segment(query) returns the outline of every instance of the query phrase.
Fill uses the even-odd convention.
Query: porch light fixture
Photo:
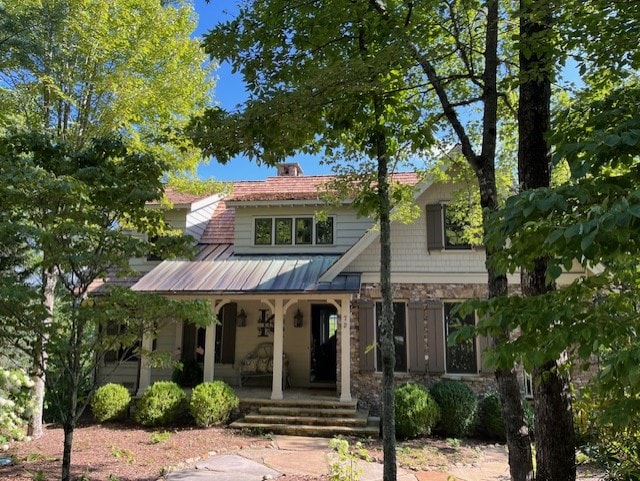
[[[237,327],[245,327],[247,322],[247,315],[244,310],[245,309],[241,309],[241,310],[237,315],[236,319]]]
[[[294,327],[297,328],[301,328],[303,325],[303,315],[300,310],[299,308],[294,316]]]

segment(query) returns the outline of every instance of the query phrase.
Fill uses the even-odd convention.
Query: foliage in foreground
[[[575,421],[578,438],[583,444],[581,449],[597,460],[606,469],[608,478],[614,480],[636,481],[640,480],[640,395],[629,391],[624,395],[596,388],[587,388],[580,393],[574,405]],[[622,405],[621,401],[627,405]]]
[[[458,381],[442,380],[432,386],[430,392],[441,410],[441,418],[435,429],[437,433],[447,437],[459,438],[467,435],[474,421],[478,404],[476,394],[466,385]]]
[[[396,389],[396,403],[395,407],[396,429],[396,436],[401,439],[416,437],[423,435],[429,435],[434,427],[440,419],[440,409],[436,402],[425,387],[417,384],[408,383]]]
[[[136,406],[135,420],[145,426],[152,426],[165,425],[173,423],[185,412],[186,396],[184,391],[176,383],[169,381],[160,381],[154,383],[147,389],[139,400]]]
[[[24,426],[29,416],[32,405],[32,398],[30,390],[33,383],[24,372],[17,370],[10,370],[0,369],[0,436],[6,440],[21,439],[24,437]]]
[[[123,386],[119,384],[109,383],[97,389],[92,398],[91,403],[91,407],[93,415],[99,422],[103,422],[117,420],[123,418],[127,413],[131,399],[129,391]]]
[[[193,389],[189,403],[189,411],[198,426],[205,427],[224,424],[228,419],[231,413],[239,404],[239,400],[234,391],[229,385],[221,381],[214,381],[200,384]]]
[[[357,465],[357,461],[360,456],[357,451],[360,447],[358,442],[356,445],[356,451],[351,449],[347,440],[340,438],[332,438],[329,443],[329,447],[335,451],[331,456],[329,466],[329,481],[358,481],[363,469]]]

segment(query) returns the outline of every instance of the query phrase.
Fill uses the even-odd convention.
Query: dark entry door
[[[335,383],[336,379],[336,337],[338,326],[338,319],[336,307],[329,304],[311,305],[311,315],[312,319],[311,332],[311,382],[322,383]]]

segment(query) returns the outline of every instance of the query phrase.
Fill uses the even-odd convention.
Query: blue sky
[[[235,158],[225,165],[220,165],[213,159],[198,169],[198,175],[202,178],[214,178],[218,180],[258,180],[275,175],[275,167],[259,166],[245,158]],[[217,80],[213,100],[227,110],[234,110],[246,97],[242,80],[240,74],[232,74],[230,65],[221,64],[215,73]],[[211,0],[208,4],[203,0],[194,0],[195,8],[198,15],[198,26],[195,32],[195,36],[201,36],[207,33],[216,23],[232,19],[235,12],[235,2],[231,0]],[[330,173],[330,167],[318,164],[318,157],[299,155],[292,159],[287,159],[287,162],[298,162],[306,175]]]

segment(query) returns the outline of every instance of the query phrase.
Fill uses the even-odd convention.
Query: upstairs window
[[[275,217],[254,218],[254,245],[332,245],[334,241],[333,225],[334,225],[333,217],[330,217],[323,221],[314,221],[314,217]]]
[[[255,219],[254,240],[256,245],[272,245],[272,231],[273,219],[269,218],[259,218]]]
[[[292,243],[292,218],[275,218],[275,245],[288,245]]]
[[[296,218],[296,222],[295,226],[296,228],[295,243],[299,245],[308,245],[312,244],[313,234],[313,217],[305,217],[303,218]]]
[[[428,204],[426,208],[427,236],[427,243],[428,249],[467,250],[472,248],[464,234],[467,227],[466,222],[460,220],[453,211],[449,211],[446,204]]]
[[[316,222],[316,244],[323,245],[329,245],[333,244],[333,238],[334,228],[333,217],[329,217],[325,220]]]

